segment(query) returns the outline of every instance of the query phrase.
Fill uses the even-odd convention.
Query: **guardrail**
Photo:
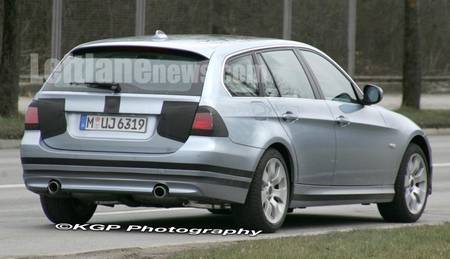
[[[402,76],[397,76],[393,75],[389,76],[371,76],[361,75],[352,76],[355,81],[373,81],[394,82],[401,82],[402,80]],[[450,81],[450,75],[447,75],[443,76],[422,76],[422,80],[425,81]],[[20,80],[26,83],[27,83],[31,82],[30,78],[31,79],[30,75],[20,75]],[[38,78],[44,78],[44,75],[38,75],[37,79]]]
[[[368,76],[358,75],[360,76],[355,76],[352,78],[356,81],[367,81],[386,82],[402,82],[403,77],[401,76]],[[448,76],[422,76],[422,81],[429,82],[450,81],[450,75]]]
[[[360,87],[366,84],[374,84],[380,86],[385,92],[389,92],[394,93],[402,92],[402,76],[354,76],[353,78],[357,83]],[[422,93],[431,93],[435,94],[442,93],[450,93],[450,76],[422,76]]]
[[[359,75],[352,78],[361,86],[370,83],[378,85],[383,88],[384,92],[402,92],[402,76],[369,76]],[[422,84],[423,92],[428,93],[450,93],[450,76],[422,76]],[[32,96],[40,89],[44,82],[34,82],[30,83],[30,75],[21,75],[20,77],[21,81],[20,86],[20,95],[25,96]]]

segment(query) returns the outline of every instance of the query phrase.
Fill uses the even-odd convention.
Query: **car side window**
[[[260,67],[261,81],[264,85],[265,95],[269,97],[280,97],[280,95],[273,78],[265,62],[259,53],[257,56],[259,67]]]
[[[315,98],[311,85],[303,68],[293,50],[280,50],[276,51],[272,51],[261,53],[274,78],[276,84],[282,97],[308,98],[313,99]]]
[[[259,87],[257,82],[257,78],[254,65],[252,56],[249,55],[244,56],[232,59],[226,63],[225,70],[224,79],[224,83],[226,87],[232,96],[241,97],[255,96],[259,96]]]
[[[308,63],[313,73],[317,79],[321,89],[325,96],[326,100],[338,101],[342,102],[357,103],[357,99],[351,82],[342,74],[340,70],[335,67],[332,63],[323,57],[315,53],[307,51],[301,51],[301,53],[304,57]]]

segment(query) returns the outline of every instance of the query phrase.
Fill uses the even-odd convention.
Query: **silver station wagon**
[[[138,37],[104,40],[79,45],[68,53],[53,72],[28,108],[21,150],[24,183],[29,190],[40,195],[42,208],[49,220],[55,223],[84,223],[90,220],[98,205],[112,206],[117,205],[159,207],[192,207],[208,209],[212,213],[232,213],[238,226],[272,233],[281,227],[287,213],[294,209],[315,206],[376,203],[382,217],[388,222],[415,222],[421,217],[431,190],[432,166],[430,145],[423,131],[409,119],[377,105],[382,99],[382,89],[368,84],[361,90],[349,76],[328,56],[314,47],[293,41],[236,36],[204,35],[167,35],[158,30],[154,36]]]

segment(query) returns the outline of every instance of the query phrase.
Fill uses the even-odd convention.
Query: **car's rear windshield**
[[[117,47],[85,48],[74,51],[65,57],[49,78],[43,90],[48,91],[76,91],[91,92],[112,91],[126,93],[192,95],[200,96],[208,63],[208,59],[198,54],[190,52],[177,50],[158,48],[128,47]]]

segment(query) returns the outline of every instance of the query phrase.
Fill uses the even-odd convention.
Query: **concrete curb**
[[[13,139],[12,140],[0,139],[0,149],[16,149],[20,147],[21,140]],[[443,135],[450,135],[450,128],[425,128],[427,129],[423,129],[426,134],[426,135],[430,136]]]
[[[11,139],[13,140],[7,139],[0,139],[0,149],[15,149],[20,147],[20,144],[21,140]]]
[[[426,133],[426,135],[430,136],[443,135],[450,135],[450,128],[426,128],[422,130]]]

